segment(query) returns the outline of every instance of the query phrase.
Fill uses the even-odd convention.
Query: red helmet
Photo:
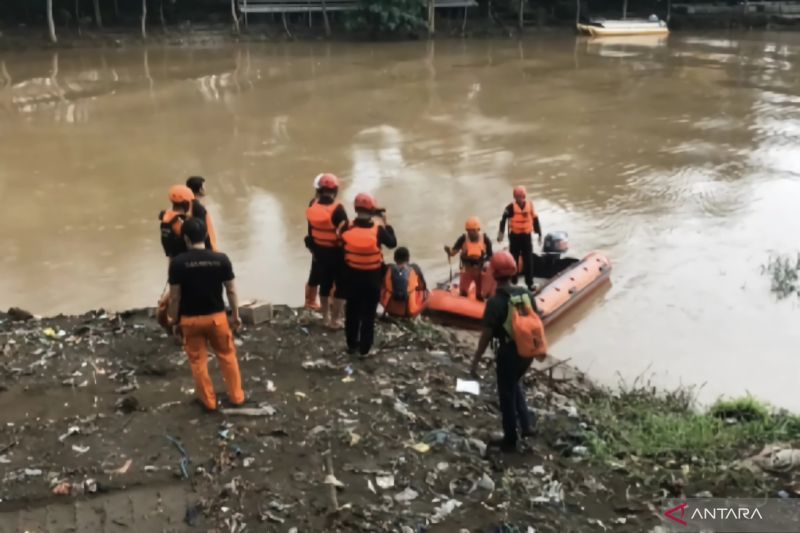
[[[517,274],[517,265],[512,255],[507,251],[503,250],[493,254],[490,261],[493,276],[496,278],[508,278]]]
[[[518,186],[513,189],[513,195],[514,199],[519,200],[523,200],[527,197],[527,193],[525,187],[521,186]]]
[[[338,190],[339,186],[339,182],[338,178],[334,175],[329,173],[325,173],[317,176],[316,181],[315,179],[316,188],[319,189]]]
[[[355,210],[374,211],[377,207],[377,203],[374,197],[367,193],[359,193],[355,198],[354,205]]]
[[[169,200],[174,204],[181,204],[189,202],[192,202],[195,198],[193,191],[188,187],[184,185],[175,185],[170,188],[169,193]]]
[[[466,220],[465,227],[467,231],[471,230],[480,231],[481,225],[479,218],[475,217],[471,217]]]

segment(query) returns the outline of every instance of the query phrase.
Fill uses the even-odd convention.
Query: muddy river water
[[[703,400],[748,392],[783,406],[800,409],[800,397],[792,396],[799,379],[800,311],[797,299],[776,302],[760,269],[772,252],[794,254],[800,247],[800,153],[799,35],[750,33],[591,41],[565,36],[532,37],[522,41],[456,41],[432,43],[247,45],[216,48],[40,52],[0,56],[0,306],[20,305],[40,314],[153,305],[165,282],[166,264],[158,240],[157,213],[166,206],[166,187],[193,174],[205,175],[223,250],[232,257],[243,295],[300,305],[310,257],[301,242],[305,232],[304,210],[315,174],[329,170],[343,178],[342,196],[349,201],[360,191],[373,192],[386,207],[399,238],[434,281],[449,275],[441,245],[455,240],[469,215],[479,215],[493,238],[513,185],[524,184],[532,195],[545,230],[568,230],[574,255],[601,249],[614,261],[613,285],[562,324],[552,351],[609,384],[642,376],[661,386],[697,385]]]

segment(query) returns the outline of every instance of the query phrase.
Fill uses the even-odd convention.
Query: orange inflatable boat
[[[612,267],[610,260],[599,252],[591,252],[581,260],[570,258],[562,258],[555,254],[534,255],[533,261],[535,277],[540,278],[544,277],[549,279],[535,294],[537,307],[541,311],[543,323],[548,325],[584,299],[596,289],[609,280]],[[474,287],[466,297],[460,296],[458,290],[458,279],[440,284],[438,288],[431,291],[425,312],[432,317],[442,319],[449,323],[470,327],[477,326],[483,315],[485,303],[475,298]]]

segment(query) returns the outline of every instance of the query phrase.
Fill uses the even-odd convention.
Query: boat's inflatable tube
[[[536,293],[536,303],[545,325],[553,321],[582,300],[598,287],[609,279],[612,267],[609,259],[598,252],[593,252],[553,277]],[[426,314],[446,318],[459,319],[474,323],[480,321],[483,315],[485,303],[476,299],[473,294],[463,297],[459,295],[457,281],[432,290],[425,310]]]

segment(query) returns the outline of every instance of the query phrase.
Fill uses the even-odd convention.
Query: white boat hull
[[[578,23],[577,28],[580,33],[594,37],[607,36],[649,35],[665,35],[669,33],[669,29],[665,24],[655,23],[636,23],[638,22],[627,23],[624,21],[607,21],[604,25],[584,24]]]

